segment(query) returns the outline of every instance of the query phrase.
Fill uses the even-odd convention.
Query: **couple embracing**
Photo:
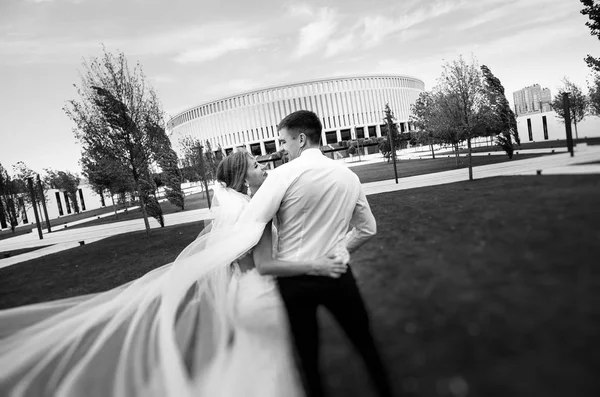
[[[132,282],[103,293],[0,311],[0,362],[5,374],[0,375],[0,391],[3,395],[24,396],[30,395],[195,396],[251,397],[324,396],[319,364],[318,306],[324,306],[337,321],[363,360],[378,396],[392,396],[389,381],[372,337],[365,306],[348,263],[352,252],[358,249],[376,233],[376,224],[357,176],[346,167],[325,157],[320,151],[321,123],[317,115],[308,111],[297,111],[284,118],[278,126],[280,143],[291,161],[266,174],[260,165],[244,151],[227,156],[219,165],[216,176],[221,185],[215,188],[216,215],[212,224],[171,263],[155,270]]]

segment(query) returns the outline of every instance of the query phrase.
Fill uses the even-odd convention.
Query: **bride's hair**
[[[222,183],[227,187],[247,195],[248,191],[245,181],[248,165],[248,160],[249,154],[244,151],[238,151],[227,156],[220,162],[217,168],[216,177],[218,181]]]

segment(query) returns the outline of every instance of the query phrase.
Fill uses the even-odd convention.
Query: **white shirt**
[[[316,258],[327,254],[339,252],[340,247],[346,247],[351,253],[376,233],[376,224],[358,177],[344,165],[325,157],[320,149],[305,149],[298,158],[272,170],[241,216],[239,222],[268,222],[276,217],[278,228],[278,248],[275,259],[291,261]],[[346,235],[350,227],[354,229],[347,242]]]

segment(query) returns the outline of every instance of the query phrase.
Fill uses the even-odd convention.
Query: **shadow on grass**
[[[43,246],[38,246],[25,248],[21,249],[5,251],[0,251],[0,259],[17,256],[21,254],[22,254],[38,250],[39,249],[47,247],[51,245],[47,245]]]
[[[151,230],[151,235],[147,237],[145,231],[123,234],[107,238],[100,241],[28,261],[0,269],[0,308],[10,307],[108,290],[139,277],[151,270],[173,261],[176,257],[200,232],[204,226],[203,221]]]

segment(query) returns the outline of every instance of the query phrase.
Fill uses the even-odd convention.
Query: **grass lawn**
[[[397,161],[397,170],[399,178],[421,175],[457,169],[454,155],[439,156],[434,159],[403,160]],[[350,169],[358,175],[361,182],[365,183],[381,181],[395,178],[393,163],[381,160],[381,162],[352,167]],[[505,156],[492,155],[488,156],[472,156],[472,162],[474,167],[483,165],[500,163],[509,161],[514,161],[542,156],[547,154],[519,154],[513,156],[512,160]],[[468,159],[464,156],[459,158],[459,169],[464,169],[468,168]],[[474,168],[474,174],[477,178],[477,170]]]
[[[500,177],[373,195],[368,198],[378,222],[378,235],[353,256],[352,264],[370,312],[373,329],[391,373],[397,394],[403,389],[410,396],[556,397],[571,396],[583,397],[599,395],[595,368],[600,367],[600,360],[594,349],[600,329],[600,307],[597,303],[600,274],[596,269],[600,252],[600,178],[593,176],[550,176]],[[150,239],[145,239],[142,232],[118,236],[0,270],[0,304],[5,307],[109,289],[170,261],[200,230],[200,226],[183,225],[155,231]],[[332,396],[372,396],[360,362],[330,318],[322,312],[323,366]]]
[[[204,225],[203,221],[152,230],[150,237],[146,237],[145,231],[134,232],[110,237],[93,243],[28,261],[0,269],[0,308],[4,308],[43,301],[103,291],[117,286],[139,277],[151,270],[173,261],[176,257],[200,232]]]
[[[142,214],[141,209],[137,208],[132,210],[129,210],[127,214],[120,212],[116,218],[114,214],[70,227],[69,230],[79,228],[99,225],[136,219],[142,219]],[[204,193],[196,193],[185,197],[185,207],[184,211],[193,210],[203,208],[208,208],[208,203],[205,197]],[[160,203],[164,215],[181,211],[179,208],[167,201],[164,201]],[[60,231],[65,229],[56,229]]]

